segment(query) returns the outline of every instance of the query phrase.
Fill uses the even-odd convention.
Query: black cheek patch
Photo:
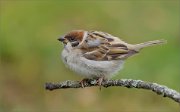
[[[77,41],[73,41],[75,42],[71,42],[72,47],[75,47],[79,45],[79,42]]]

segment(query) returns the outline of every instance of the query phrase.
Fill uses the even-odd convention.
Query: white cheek
[[[71,47],[72,49],[71,43],[69,41],[66,46],[66,47],[70,49]]]
[[[64,49],[68,51],[69,53],[72,49],[72,47],[70,42],[68,42],[64,47]]]

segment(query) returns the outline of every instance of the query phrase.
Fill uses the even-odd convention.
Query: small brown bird
[[[66,65],[71,69],[86,78],[93,78],[97,79],[99,86],[101,86],[102,81],[106,79],[108,79],[114,76],[118,71],[122,69],[125,60],[130,57],[140,52],[141,49],[145,47],[161,44],[167,42],[164,40],[158,40],[150,41],[138,44],[129,44],[123,41],[119,38],[111,35],[107,33],[99,31],[92,31],[76,30],[68,33],[58,39],[59,41],[63,42],[64,46],[64,48],[62,52],[62,59],[65,65]],[[82,86],[83,88],[83,86],[84,80],[81,81]]]

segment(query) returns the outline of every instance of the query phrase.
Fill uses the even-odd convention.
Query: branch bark
[[[180,93],[163,85],[160,85],[156,83],[146,82],[141,80],[125,79],[121,79],[119,80],[107,80],[102,82],[102,86],[108,88],[106,87],[115,86],[120,86],[129,88],[133,88],[144,89],[151,90],[159,95],[162,95],[163,97],[167,97],[179,103],[180,103]],[[46,83],[45,86],[46,90],[52,90],[50,91],[57,89],[75,88],[82,88],[82,87],[79,81],[73,81],[67,80],[67,81],[56,83]],[[84,87],[98,86],[98,84],[97,80],[91,79],[89,79],[84,82]]]

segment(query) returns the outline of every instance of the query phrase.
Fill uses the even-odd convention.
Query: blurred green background
[[[100,92],[98,87],[87,88],[83,89],[72,89],[51,91],[46,91],[44,88],[44,82],[55,82],[67,80],[80,80],[84,78],[77,75],[65,67],[60,58],[60,53],[63,47],[57,40],[58,37],[72,30],[78,29],[91,30],[98,30],[110,33],[130,43],[138,43],[151,40],[160,39],[165,39],[169,42],[165,45],[156,46],[144,49],[140,54],[128,59],[125,64],[124,68],[114,79],[128,78],[137,79],[153,82],[165,85],[178,91],[180,91],[180,33],[180,0],[157,0],[150,1],[146,0],[112,1],[94,1],[96,0],[88,1],[58,1],[38,0],[26,1],[20,0],[16,1],[0,0],[0,85],[0,112],[60,112],[81,111],[79,112],[90,111],[95,112],[104,111],[143,112],[175,112],[179,111],[180,107],[177,103],[167,98],[163,98],[150,91],[144,90],[130,89],[119,87],[104,88]]]

